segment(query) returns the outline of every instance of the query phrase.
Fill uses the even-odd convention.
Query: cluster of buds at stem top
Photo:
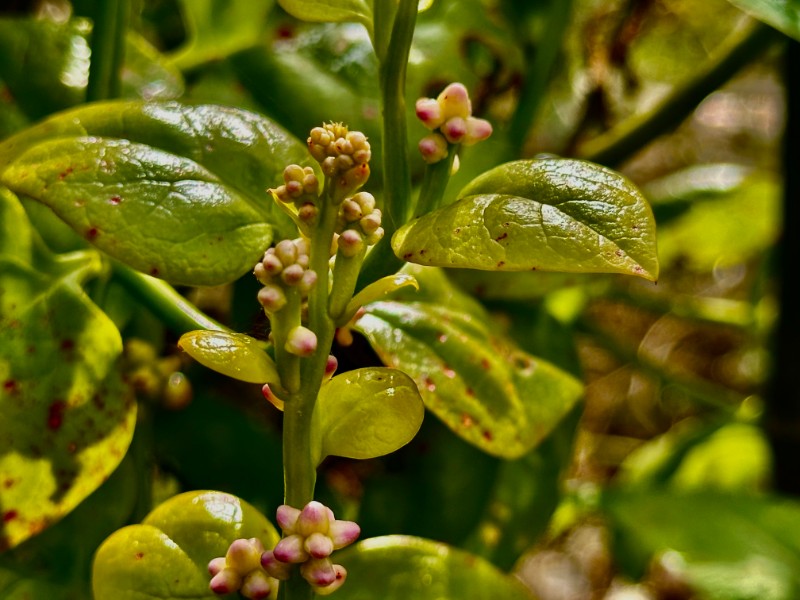
[[[225,556],[216,558],[210,561],[208,568],[209,572],[212,576],[209,586],[210,590],[219,595],[225,595],[238,592],[246,598],[254,600],[268,598],[277,587],[277,582],[262,568],[261,559],[265,550],[261,541],[257,537],[248,539],[237,539],[230,546]]]
[[[317,280],[317,274],[312,270],[308,269],[310,245],[308,240],[304,238],[299,238],[294,240],[283,240],[274,247],[267,250],[262,260],[255,265],[254,274],[258,280],[264,287],[258,292],[258,299],[268,314],[273,314],[281,310],[287,304],[286,287],[296,287],[300,292],[302,298],[306,297]]]
[[[445,88],[436,99],[430,98],[419,98],[416,103],[416,114],[426,128],[434,132],[421,139],[419,148],[424,160],[429,164],[435,163],[447,157],[449,153],[449,145],[461,144],[468,146],[488,138],[492,132],[492,126],[488,121],[471,116],[472,108],[467,89],[460,83],[452,83]]]
[[[310,234],[311,229],[316,223],[319,211],[318,202],[320,187],[318,178],[311,167],[302,167],[293,163],[285,168],[283,174],[284,184],[270,190],[277,201],[284,204],[290,204],[294,205],[294,211],[288,211],[295,219],[298,225],[305,233]]]
[[[371,246],[377,243],[384,236],[384,231],[381,225],[382,213],[376,206],[375,198],[369,192],[359,192],[351,197],[345,199],[341,204],[337,226],[337,232],[339,236],[337,240],[338,249],[345,257],[352,257],[357,255],[365,248],[365,244]]]
[[[331,195],[333,202],[337,204],[356,191],[365,183],[370,174],[369,161],[371,157],[370,145],[365,135],[358,131],[349,131],[347,127],[340,123],[327,123],[312,129],[307,141],[309,152],[320,164],[322,171],[333,187]]]
[[[360,527],[354,522],[335,519],[332,511],[321,503],[312,500],[302,510],[285,505],[280,506],[277,511],[277,521],[285,536],[275,547],[273,551],[264,552],[261,557],[261,564],[272,577],[283,580],[288,579],[291,565],[299,563],[301,576],[312,586],[317,595],[327,595],[335,591],[344,583],[347,573],[343,566],[331,562],[330,556],[333,552],[352,543],[360,534]]]

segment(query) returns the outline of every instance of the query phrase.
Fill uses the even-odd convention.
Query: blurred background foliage
[[[545,153],[594,159],[619,169],[643,189],[656,214],[662,275],[657,285],[616,276],[450,272],[450,281],[482,302],[502,330],[524,349],[584,378],[585,400],[537,450],[517,461],[500,461],[466,444],[431,417],[414,443],[387,458],[365,461],[330,459],[321,467],[320,496],[345,518],[359,517],[366,536],[406,532],[464,546],[519,574],[541,599],[792,599],[800,594],[800,505],[775,493],[800,489],[800,482],[776,477],[775,462],[797,458],[775,455],[768,418],[775,395],[796,408],[799,388],[776,388],[772,337],[777,321],[797,307],[780,305],[781,266],[775,250],[786,221],[781,208],[787,167],[782,156],[787,111],[786,39],[724,0],[436,0],[419,16],[409,64],[408,96],[411,150],[424,129],[411,118],[417,96],[435,96],[448,81],[459,80],[474,92],[476,114],[493,120],[496,132],[486,145],[465,150],[449,196],[479,172],[504,160]],[[267,513],[282,500],[279,421],[256,387],[223,379],[176,354],[175,334],[113,287],[104,306],[127,339],[126,372],[140,399],[139,423],[130,456],[110,481],[63,522],[0,558],[0,595],[9,598],[81,598],[92,550],[103,536],[81,528],[89,513],[94,528],[108,532],[141,518],[152,504],[185,489],[218,489],[239,495]],[[269,115],[301,139],[322,120],[339,120],[367,133],[379,155],[380,112],[376,67],[368,35],[360,25],[298,23],[271,0],[132,0],[121,97],[232,105]],[[0,139],[48,115],[86,100],[93,20],[103,0],[6,0],[0,8]],[[264,323],[253,300],[258,282],[246,277],[229,287],[180,290],[206,312],[234,329],[264,337]],[[378,363],[369,346],[357,336],[352,346],[336,351],[343,369]],[[76,245],[45,212],[30,207],[30,215],[53,247]],[[125,498],[99,518],[90,505],[111,506],[102,497]],[[791,6],[769,22],[790,27]],[[422,162],[411,152],[415,181],[421,176]]]

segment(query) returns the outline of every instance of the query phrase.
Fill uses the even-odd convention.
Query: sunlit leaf
[[[570,375],[516,348],[506,340],[491,334],[486,325],[470,314],[427,303],[376,302],[365,307],[366,313],[356,323],[355,328],[365,335],[384,363],[411,375],[419,388],[426,406],[460,436],[491,454],[506,458],[516,458],[526,453],[546,436],[582,395],[582,385]]]
[[[361,459],[373,458],[393,452],[408,443],[418,431],[423,419],[424,406],[413,380],[403,372],[394,369],[380,368],[363,368],[338,375],[322,387],[314,412],[312,428],[317,446],[314,451],[318,462],[330,455]]]
[[[132,436],[137,408],[127,386],[122,382],[117,363],[122,347],[119,333],[110,320],[68,278],[51,279],[12,259],[3,259],[0,265],[0,356],[0,465],[0,504],[3,510],[1,547],[13,547],[63,517],[99,486],[122,460]]]
[[[370,31],[372,30],[372,10],[371,3],[366,0],[277,0],[281,7],[287,12],[298,19],[317,22],[358,22],[362,24]]]
[[[368,285],[354,296],[348,304],[341,320],[343,324],[348,322],[362,306],[371,302],[375,301],[404,287],[412,287],[416,290],[419,290],[419,284],[413,276],[405,273],[400,273],[390,276],[384,277]]]
[[[404,600],[411,598],[418,600],[488,600],[492,599],[515,600],[532,600],[533,596],[518,579],[497,569],[483,559],[447,545],[424,539],[410,536],[393,535],[364,540],[336,554],[336,558],[348,571],[348,580],[336,593],[341,600]]]
[[[800,41],[800,4],[795,0],[728,0],[734,5],[753,16],[795,39]]]
[[[110,102],[89,105],[56,116],[3,142],[0,146],[0,179],[18,194],[25,194],[49,206],[81,235],[107,253],[137,269],[177,283],[209,285],[231,281],[250,269],[271,241],[273,226],[287,236],[297,231],[275,206],[265,189],[277,184],[284,167],[292,162],[303,164],[310,160],[302,144],[270,121],[249,112],[216,106],[186,106],[173,103]]]
[[[502,165],[480,176],[462,190],[457,201],[407,224],[396,233],[392,241],[394,252],[404,260],[427,265],[492,270],[528,271],[533,270],[576,272],[607,272],[637,275],[650,280],[657,280],[658,272],[655,243],[655,223],[649,206],[639,191],[622,176],[604,167],[583,161],[560,159],[518,161]]]
[[[220,492],[202,491],[183,493],[168,500],[151,512],[140,525],[132,525],[119,530],[106,539],[97,551],[94,562],[92,580],[94,600],[209,600],[219,597],[209,590],[208,561],[225,554],[230,543],[239,538],[259,538],[267,548],[273,547],[279,538],[275,529],[265,517],[249,504],[234,496]]]
[[[0,257],[15,257],[25,264],[29,263],[32,258],[32,230],[24,210],[17,198],[7,189],[0,187]]]
[[[274,361],[266,352],[263,343],[245,334],[220,331],[198,330],[182,335],[179,341],[179,346],[197,361],[207,367],[232,378],[252,383],[269,383],[280,382]]]

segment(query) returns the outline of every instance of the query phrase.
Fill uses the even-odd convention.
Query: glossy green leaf
[[[106,482],[60,522],[15,548],[0,555],[0,596],[5,600],[85,600],[91,597],[90,579],[92,555],[103,539],[127,522],[130,518],[137,500],[137,477],[134,463],[129,454]]]
[[[303,20],[317,22],[358,22],[362,24],[370,31],[372,30],[372,10],[371,3],[366,0],[277,0],[281,7],[287,12],[296,18]]]
[[[570,375],[520,350],[504,339],[491,334],[487,324],[470,314],[427,303],[376,302],[365,307],[366,313],[356,323],[355,328],[365,335],[385,364],[402,370],[412,376],[428,408],[448,425],[455,433],[493,455],[505,458],[516,458],[526,453],[545,437],[582,395],[582,385]]]
[[[669,566],[700,592],[700,597],[712,600],[793,600],[800,592],[800,504],[786,499],[708,492],[678,494],[656,489],[630,490],[620,489],[606,494],[603,503],[611,521],[617,559],[629,574],[636,576],[642,573],[653,556],[662,556]]]
[[[318,445],[313,451],[318,463],[328,456],[339,456],[358,459],[368,459],[391,453],[408,443],[418,431],[423,419],[424,405],[414,382],[409,376],[398,370],[378,367],[357,369],[338,375],[322,387],[314,412],[312,426],[313,433],[312,438]]]
[[[364,540],[336,554],[336,558],[348,571],[348,581],[336,593],[341,600],[405,600],[410,598],[420,600],[532,600],[532,593],[514,576],[503,573],[479,557],[449,546],[429,540],[408,536],[393,535]]]
[[[274,546],[280,538],[271,523],[253,507],[237,497],[218,491],[184,492],[163,503],[148,515],[142,524],[129,526],[119,530],[106,539],[97,551],[94,561],[92,583],[95,600],[210,600],[218,597],[207,588],[210,578],[207,568],[208,562],[215,557],[223,556],[234,539],[257,537],[269,548]]]
[[[400,273],[390,276],[384,277],[368,285],[354,296],[348,304],[346,308],[340,324],[345,324],[355,315],[359,308],[371,302],[376,301],[404,287],[412,287],[416,290],[419,290],[419,285],[416,279],[411,275],[404,273]]]
[[[267,354],[263,343],[245,334],[220,331],[198,330],[182,335],[178,344],[186,353],[205,366],[232,378],[251,383],[275,383],[280,381],[273,358]]]
[[[121,73],[121,79],[122,97],[140,97],[146,101],[167,100],[175,100],[182,96],[184,91],[184,82],[181,72],[168,62],[164,56],[142,36],[129,30],[125,51],[125,66]]]
[[[289,163],[305,164],[310,160],[303,145],[266,118],[244,111],[216,106],[186,106],[175,103],[112,102],[89,105],[60,114],[0,143],[0,179],[16,192],[30,195],[51,207],[79,233],[116,258],[140,270],[179,283],[207,285],[231,281],[250,269],[271,241],[273,225],[283,235],[295,235],[296,228],[275,206],[266,189],[279,183],[283,169]]]
[[[800,40],[800,3],[796,0],[729,0],[732,4],[756,18],[772,26],[796,40]]]
[[[13,547],[63,517],[99,486],[117,466],[125,454],[132,436],[137,407],[116,366],[122,347],[119,333],[112,323],[77,287],[68,272],[62,279],[48,277],[12,259],[1,259],[0,269],[0,383],[0,479],[5,483],[0,490],[0,504],[3,510],[1,547]]]
[[[460,192],[459,200],[405,225],[393,236],[392,247],[399,257],[418,264],[486,270],[592,272],[625,273],[656,281],[658,274],[655,240],[655,223],[649,206],[639,191],[622,176],[604,167],[583,161],[562,159],[519,160],[502,165],[478,177]]]
[[[173,58],[174,64],[182,69],[194,68],[205,62],[224,59],[229,55],[258,43],[264,35],[266,18],[273,4],[273,0],[184,0],[180,2],[189,36],[186,46],[180,49]]]
[[[16,197],[6,188],[0,187],[0,257],[6,258],[11,257],[19,259],[24,264],[28,264],[32,259],[33,245],[33,235],[29,221],[22,206]]]

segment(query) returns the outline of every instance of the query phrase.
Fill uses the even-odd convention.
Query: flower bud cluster
[[[280,506],[277,511],[277,521],[285,536],[275,547],[273,551],[264,552],[261,557],[261,564],[272,577],[283,580],[288,579],[290,566],[294,564],[300,564],[300,573],[313,588],[317,595],[327,595],[335,591],[344,583],[347,573],[343,566],[333,563],[330,558],[332,552],[348,545],[357,539],[360,533],[360,527],[352,521],[336,520],[331,510],[319,502],[311,501],[302,510],[285,505]]]
[[[337,243],[339,249],[345,257],[352,257],[358,255],[365,245],[371,246],[377,243],[384,235],[384,231],[381,225],[382,212],[376,207],[376,202],[374,196],[367,192],[360,192],[342,201],[337,229],[339,235]]]
[[[452,83],[445,88],[436,99],[428,98],[419,98],[416,103],[416,114],[426,128],[434,132],[421,139],[419,148],[424,160],[430,164],[438,162],[448,156],[448,144],[462,144],[466,146],[472,145],[489,137],[492,132],[492,126],[488,121],[471,116],[472,108],[468,92],[462,83]]]
[[[313,128],[307,141],[309,152],[320,164],[323,172],[333,183],[335,187],[332,196],[334,202],[338,203],[361,187],[366,181],[370,175],[369,161],[371,157],[370,145],[363,133],[356,131],[349,131],[347,127],[340,123],[327,123],[322,126]]]
[[[301,292],[302,297],[306,297],[317,280],[317,274],[312,270],[308,269],[310,245],[307,239],[300,238],[293,240],[283,240],[274,247],[267,250],[262,260],[255,265],[254,274],[258,280],[264,287],[258,292],[258,299],[267,313],[274,314],[283,308],[287,301],[285,291],[286,287],[297,287]]]
[[[277,581],[270,577],[261,565],[261,558],[265,550],[261,541],[257,537],[248,539],[237,539],[230,546],[225,556],[216,558],[210,561],[208,568],[209,572],[212,576],[209,587],[212,592],[221,595],[227,595],[238,591],[243,597],[255,600],[268,598],[277,585]]]
[[[316,222],[319,211],[317,203],[320,188],[319,181],[311,167],[303,167],[293,164],[286,167],[283,172],[284,184],[271,190],[277,200],[286,204],[292,203],[296,209],[297,220],[311,228]]]

